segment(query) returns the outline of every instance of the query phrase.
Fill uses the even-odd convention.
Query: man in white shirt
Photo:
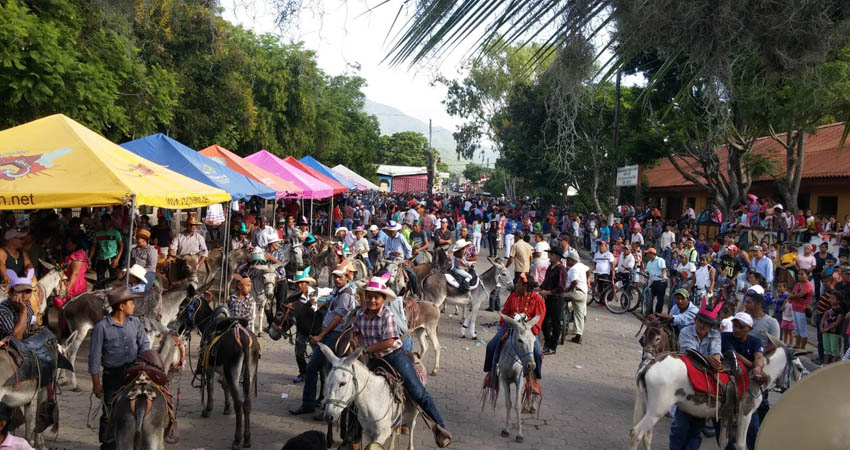
[[[627,290],[631,281],[631,275],[636,263],[635,257],[630,246],[624,246],[623,251],[618,258],[616,266],[616,270],[617,276],[614,280],[623,280],[625,284],[624,286]]]
[[[635,230],[632,234],[631,239],[631,243],[638,243],[641,247],[645,244],[643,236],[640,228],[635,228]]]
[[[259,247],[266,251],[269,243],[274,240],[275,241],[279,239],[277,232],[274,228],[270,226],[267,217],[259,217],[259,226],[255,229],[252,240],[252,245],[255,247]]]
[[[679,262],[676,267],[677,278],[680,280],[679,285],[680,288],[692,289],[694,284],[694,275],[696,271],[696,266],[688,260],[688,256],[684,253],[679,257]]]
[[[580,262],[578,253],[574,248],[570,248],[566,254],[566,264],[568,268],[567,277],[567,287],[565,298],[569,301],[573,302],[576,335],[571,341],[581,345],[587,305],[586,303],[588,288],[587,279],[588,267]]]
[[[610,281],[611,281],[614,268],[615,259],[612,253],[608,249],[607,241],[598,241],[598,250],[594,255],[594,268],[593,272],[596,280],[596,289],[600,294],[607,288]]]
[[[672,247],[676,239],[675,233],[671,229],[671,225],[665,225],[665,231],[661,235],[659,239],[659,246],[661,251],[661,255],[662,259],[667,260],[670,258]]]

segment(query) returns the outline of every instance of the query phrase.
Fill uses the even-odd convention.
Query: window
[[[803,210],[805,213],[805,210],[810,208],[810,194],[806,193],[801,193],[799,194],[798,195],[798,202],[797,200],[798,209]]]
[[[837,196],[819,196],[818,199],[818,203],[817,214],[822,215],[828,216],[832,216],[837,215],[838,204],[838,200]]]

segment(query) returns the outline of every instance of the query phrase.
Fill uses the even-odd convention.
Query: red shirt
[[[532,327],[532,334],[538,335],[544,320],[546,309],[544,300],[538,293],[534,292],[528,293],[524,296],[520,296],[518,293],[514,292],[507,299],[502,310],[502,314],[511,317],[519,313],[525,313],[529,319],[539,316],[540,317],[536,324]],[[500,324],[504,323],[504,319],[500,319]]]
[[[802,300],[797,299],[791,300],[792,311],[797,312],[804,312],[810,303],[813,296],[813,284],[809,281],[804,282],[799,282],[795,283],[792,290],[792,294],[797,294],[802,293],[806,294]]]

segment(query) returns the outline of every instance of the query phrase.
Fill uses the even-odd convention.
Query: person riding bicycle
[[[598,240],[597,245],[598,249],[593,258],[594,264],[594,269],[593,273],[596,281],[595,285],[596,293],[601,299],[601,294],[610,284],[614,270],[615,259],[612,253],[608,249],[608,245],[606,241]]]
[[[616,267],[616,272],[615,281],[623,281],[623,290],[628,290],[631,284],[632,274],[636,266],[636,260],[634,255],[633,255],[631,246],[627,245],[623,247],[623,252],[619,255]]]

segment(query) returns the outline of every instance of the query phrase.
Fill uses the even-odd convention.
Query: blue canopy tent
[[[232,170],[210,158],[201,154],[181,143],[161,133],[158,133],[121,144],[122,147],[144,158],[166,167],[176,172],[211,186],[217,187],[230,193],[233,200],[238,200],[256,196],[266,199],[274,199],[276,195],[275,190],[237,172]]]
[[[347,187],[351,191],[359,190],[357,184],[341,176],[314,158],[308,155],[300,159],[299,161],[324,175]]]

